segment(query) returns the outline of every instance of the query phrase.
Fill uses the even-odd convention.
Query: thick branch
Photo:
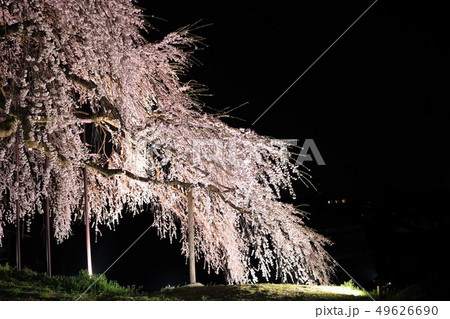
[[[76,75],[69,72],[68,70],[68,66],[64,66],[66,67],[63,67],[63,71],[65,74],[67,78],[80,85],[88,89],[88,90],[92,90],[97,88],[97,86],[94,82],[86,80]]]
[[[80,123],[97,123],[104,122],[118,129],[120,128],[119,124],[116,119],[107,115],[103,114],[86,114],[72,113],[77,119],[77,120],[73,122]],[[33,122],[44,124],[42,123],[46,123],[50,120],[47,118],[40,117],[38,118],[32,118]]]
[[[23,125],[30,125],[29,113],[26,109],[20,108],[16,108],[15,110],[10,110],[8,114],[4,114],[10,117],[10,118],[0,123],[0,137],[7,137],[11,135],[15,128],[11,128],[14,121],[14,118],[19,120]],[[78,123],[95,123],[104,122],[120,130],[120,125],[117,119],[109,115],[105,114],[83,114],[73,113],[78,120]],[[5,108],[6,100],[5,95],[3,89],[0,92],[0,111],[5,113]],[[31,118],[32,121],[36,123],[45,123],[49,121],[49,119],[44,117],[37,118]]]
[[[206,185],[202,183],[192,183],[184,182],[176,180],[167,181],[163,181],[149,177],[138,176],[126,170],[120,169],[109,169],[90,162],[85,164],[99,172],[99,173],[108,178],[117,175],[124,175],[131,179],[138,181],[168,186],[171,188],[174,186],[180,186],[187,189],[194,187],[199,187],[214,193],[218,194],[222,201],[227,204],[234,209],[244,214],[250,214],[250,212],[244,209],[237,206],[233,203],[225,198],[222,191],[217,187],[213,185]],[[181,194],[185,197],[187,195]]]
[[[0,123],[0,138],[7,137],[11,136],[12,134],[15,130],[16,126],[14,125],[15,121],[13,118],[9,118]]]
[[[1,30],[0,35],[0,39],[2,38],[6,38],[10,36],[19,32],[20,30],[19,26],[20,24],[21,23],[17,23],[10,25],[6,25],[6,26],[2,23],[0,26]]]
[[[175,180],[169,181],[162,181],[151,177],[147,177],[139,176],[127,170],[121,169],[109,169],[96,164],[89,161],[86,165],[96,170],[104,176],[107,177],[111,177],[117,175],[124,175],[131,179],[142,182],[151,183],[162,185],[173,186],[181,186],[186,188],[194,186],[192,185],[194,184],[179,181]]]
[[[70,67],[66,66],[62,68],[67,78],[87,89],[90,90],[96,90],[98,86],[97,85],[97,84],[92,81],[83,79],[81,77],[69,72],[69,68]],[[112,103],[105,97],[101,97],[99,101],[100,104],[105,110],[110,112],[114,118],[118,120],[120,124],[122,124],[122,120],[116,109]]]

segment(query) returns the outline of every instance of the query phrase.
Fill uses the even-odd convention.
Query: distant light
[[[328,202],[329,206],[331,203],[331,201],[329,199]]]
[[[344,205],[346,203],[346,199],[342,199],[341,201]]]

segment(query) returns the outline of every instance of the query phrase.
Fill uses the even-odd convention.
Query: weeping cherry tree
[[[229,283],[255,282],[262,277],[302,283],[328,283],[332,271],[331,262],[323,247],[330,242],[304,224],[305,213],[280,200],[282,192],[287,190],[294,196],[292,181],[299,179],[307,182],[307,176],[286,158],[287,146],[283,142],[259,135],[252,130],[232,128],[221,121],[220,117],[203,111],[202,104],[197,97],[198,87],[194,81],[182,82],[179,76],[191,66],[191,54],[197,49],[198,39],[185,28],[169,34],[160,41],[150,42],[144,37],[151,27],[145,22],[142,11],[130,0],[1,0],[0,25],[0,238],[5,223],[15,223],[17,217],[29,224],[35,214],[42,214],[45,198],[50,200],[55,239],[60,243],[71,235],[73,222],[83,217],[83,167],[87,172],[90,226],[98,230],[99,225],[116,226],[124,212],[134,214],[140,213],[150,204],[159,236],[174,239],[181,233],[182,253],[188,257],[188,195],[192,195],[193,201],[195,258],[211,271],[224,273]],[[83,125],[91,125],[101,138],[97,149],[84,144],[82,139]]]

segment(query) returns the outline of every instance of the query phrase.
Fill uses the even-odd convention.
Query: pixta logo
[[[297,157],[295,165],[302,165],[308,161],[315,161],[319,165],[326,165],[324,160],[316,144],[313,139],[305,139],[302,146],[300,147],[300,151]],[[298,146],[299,139],[281,139],[285,144],[292,146]]]

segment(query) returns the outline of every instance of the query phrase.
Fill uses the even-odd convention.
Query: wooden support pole
[[[22,268],[21,261],[21,227],[20,216],[19,191],[20,193],[19,186],[19,171],[20,167],[19,162],[19,131],[17,128],[16,132],[15,151],[16,173],[15,179],[16,179],[16,216],[16,267],[19,272]]]
[[[195,260],[195,254],[194,231],[194,225],[193,204],[193,200],[192,189],[189,189],[188,194],[188,232],[189,254],[189,266],[190,284],[194,284],[196,283]]]
[[[86,242],[87,264],[87,268],[89,276],[92,276],[93,272],[92,271],[91,246],[90,241],[90,237],[89,214],[89,205],[87,176],[87,172],[86,167],[83,167],[84,183],[84,218],[85,222]],[[83,140],[84,146],[86,143],[86,131],[85,124],[83,124]]]
[[[49,202],[49,196],[47,195],[45,199],[45,213],[46,235],[46,252],[47,270],[47,274],[50,278],[52,276],[52,272],[51,253],[51,232],[50,223]],[[48,157],[46,157],[45,160],[45,169],[47,173],[48,167]]]

